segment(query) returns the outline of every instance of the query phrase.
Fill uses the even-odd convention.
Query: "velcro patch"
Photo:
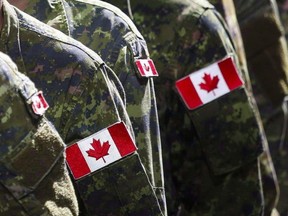
[[[144,77],[149,77],[158,76],[158,73],[155,67],[154,63],[152,59],[137,59],[135,62],[136,65],[141,76]]]
[[[32,96],[30,100],[31,100],[31,106],[34,113],[34,114],[42,116],[49,107],[49,106],[43,95],[43,93],[44,92],[40,91],[38,92]]]

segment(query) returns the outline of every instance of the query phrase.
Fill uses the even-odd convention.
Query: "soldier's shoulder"
[[[3,71],[4,70],[4,66],[5,66],[5,70],[9,70],[7,69],[12,70],[16,70],[16,66],[9,56],[1,52],[0,53],[0,57],[1,65],[0,63],[1,71]]]
[[[125,33],[131,32],[135,34],[138,38],[143,39],[143,37],[141,33],[140,33],[138,29],[133,22],[122,10],[115,6],[109,3],[98,0],[75,0],[75,2],[84,4],[88,4],[97,7],[97,8],[102,10],[101,16],[102,20],[106,19],[107,20],[113,20],[114,24],[113,26],[117,26],[117,28],[122,28],[120,32],[127,32]]]
[[[205,0],[181,0],[183,1],[175,0],[167,0],[167,2],[159,5],[162,7],[165,5],[166,9],[172,11],[174,15],[171,14],[171,16],[177,16],[177,22],[175,23],[182,23],[182,25],[186,25],[190,26],[194,24],[205,15],[205,12],[209,10],[214,9],[214,6],[207,1]],[[167,14],[166,20],[171,19],[169,14]]]
[[[15,88],[19,89],[19,90],[23,96],[23,97],[28,98],[36,92],[36,88],[33,82],[27,77],[18,71],[18,69],[16,65],[11,59],[9,56],[1,52],[0,53],[0,83],[4,84],[8,84],[10,88]]]
[[[13,62],[9,56],[1,52],[0,53],[0,79],[1,83],[9,83],[10,86],[16,86],[19,82],[19,78],[17,75],[17,67],[14,62]]]
[[[203,14],[207,9],[214,9],[214,6],[211,4],[206,0],[184,0],[180,2],[182,3],[180,4],[184,4],[186,6],[184,10],[183,11],[184,14],[193,14],[195,16],[199,16]],[[178,2],[180,1],[173,0],[171,1]]]
[[[43,23],[31,16],[15,8],[16,13],[19,20],[20,28],[22,28],[29,31],[37,33],[40,37],[45,37],[58,42],[64,45],[65,46],[67,45],[73,47],[78,50],[77,51],[78,55],[86,56],[86,62],[88,57],[97,66],[104,64],[104,63],[100,56],[96,53],[90,49],[88,48],[78,41],[66,35],[60,31],[49,26]]]

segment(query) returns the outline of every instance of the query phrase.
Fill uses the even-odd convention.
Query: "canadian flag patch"
[[[151,60],[153,59],[139,59],[135,61],[135,63],[141,76],[144,77],[158,76],[158,73],[156,69],[153,61]]]
[[[43,115],[45,112],[49,107],[49,106],[43,95],[43,93],[44,92],[40,91],[38,92],[32,96],[30,100],[31,100],[31,104],[33,112],[38,115]]]
[[[179,93],[187,107],[191,110],[201,106],[218,98],[243,85],[243,82],[238,73],[231,57],[225,59],[210,65],[206,67],[194,72],[187,76],[177,81],[176,82],[176,87]]]
[[[104,129],[92,135],[73,144],[66,148],[66,161],[71,172],[76,180],[87,175],[108,165],[136,151],[137,149],[124,123],[123,122],[119,122]]]

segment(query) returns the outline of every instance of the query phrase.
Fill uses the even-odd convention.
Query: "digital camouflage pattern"
[[[149,56],[146,43],[142,36],[128,17],[116,7],[101,1],[85,0],[79,0],[75,1],[64,1],[66,13],[69,21],[70,36],[78,40],[88,47],[97,52],[101,57],[114,71],[120,80],[126,93],[126,108],[132,123],[139,155],[148,175],[164,213],[166,202],[165,198],[161,147],[157,109],[155,96],[153,78],[141,77],[134,62],[138,59],[147,59]]]
[[[19,73],[16,66],[9,57],[0,52],[0,119],[1,123],[0,130],[0,216],[23,215],[46,215],[61,216],[65,215],[70,216],[79,214],[77,199],[74,190],[73,186],[66,167],[63,153],[64,147],[64,143],[50,122],[42,116],[38,116],[33,113],[30,100],[31,96],[38,92],[33,83],[25,76]]]
[[[279,195],[279,187],[277,179],[273,162],[271,156],[269,147],[267,142],[265,142],[265,150],[261,157],[260,162],[264,196],[265,202],[265,215],[271,215],[272,210],[275,208],[278,201]],[[247,75],[249,77],[246,58],[242,37],[238,23],[236,12],[233,0],[214,0],[210,2],[213,4],[226,20],[228,28],[231,33],[232,38],[234,42],[236,51],[240,61],[239,61],[242,69]],[[246,87],[252,90],[251,82],[246,82]],[[255,87],[255,76],[252,75],[252,81]],[[270,55],[275,59],[279,58],[279,55]],[[258,29],[256,25],[253,30]],[[244,3],[249,4],[249,0]]]
[[[0,49],[11,56],[18,66],[21,71],[29,76],[38,88],[45,92],[45,96],[50,106],[47,116],[53,123],[61,136],[68,145],[86,137],[112,124],[121,120],[125,122],[129,130],[133,134],[132,127],[124,106],[124,102],[125,96],[122,85],[112,70],[107,67],[97,54],[88,49],[78,42],[56,30],[47,26],[13,7],[4,0],[4,26],[2,30],[0,44]],[[98,185],[102,185],[101,190],[97,191],[90,190],[89,193],[101,193],[102,200],[111,200],[94,206],[95,208],[90,212],[91,208],[81,208],[81,213],[85,215],[101,215],[101,211],[107,211],[109,205],[114,202],[121,202],[119,209],[110,209],[112,214],[116,211],[123,211],[127,214],[141,215],[141,209],[146,208],[147,212],[152,211],[151,215],[162,215],[153,189],[147,180],[146,171],[143,166],[136,166],[140,161],[134,163],[126,164],[127,157],[122,160],[117,162],[118,166],[122,166],[122,176],[123,180],[126,184],[121,187],[123,194],[128,194],[132,191],[139,194],[129,204],[129,209],[126,203],[120,201],[120,197],[110,197],[111,187],[117,195],[117,188],[114,183],[104,178],[100,178],[100,173],[112,173],[113,165],[106,167],[93,175],[91,175],[76,182],[77,185],[89,180],[88,178],[93,177],[94,184]],[[141,175],[142,181],[147,183],[145,187],[131,183],[125,175],[129,172],[139,175],[139,168],[143,174]],[[139,209],[138,205],[143,205],[144,207]],[[107,207],[106,209],[102,209],[103,205]],[[137,168],[134,173],[134,168]]]
[[[60,0],[56,1],[46,0],[28,0],[26,1],[20,0],[25,6],[21,6],[25,12],[73,37],[91,49],[98,53],[108,66],[112,68],[120,80],[126,93],[126,105],[127,111],[132,123],[135,134],[135,138],[140,158],[146,169],[147,174],[161,205],[163,212],[166,212],[166,201],[165,196],[161,146],[158,119],[155,96],[153,79],[140,76],[134,62],[138,59],[145,59],[149,58],[146,42],[128,16],[115,7],[107,3],[96,0],[72,0],[64,1]],[[10,1],[16,5],[15,1]]]
[[[277,205],[277,209],[281,215],[288,215],[287,200],[288,193],[287,158],[287,148],[284,147],[287,142],[287,103],[285,98],[287,94],[288,85],[287,81],[288,71],[288,62],[287,43],[284,36],[283,26],[280,21],[278,9],[275,0],[269,1],[248,1],[234,0],[235,5],[240,27],[243,35],[243,40],[247,56],[247,61],[252,82],[254,94],[260,111],[268,141],[279,184],[280,192],[279,200]],[[261,35],[261,40],[258,39]]]
[[[170,215],[215,215],[215,211],[219,215],[261,215],[263,211],[263,198],[258,159],[263,149],[262,142],[265,142],[265,136],[260,125],[256,122],[254,100],[250,92],[243,87],[236,90],[212,102],[192,111],[186,109],[175,90],[175,81],[196,70],[222,59],[232,55],[239,69],[238,60],[231,40],[222,18],[207,1],[175,0],[159,0],[148,2],[133,0],[131,4],[133,20],[146,39],[150,53],[160,74],[160,78],[156,79],[155,85],[162,140],[168,213]],[[109,0],[114,4],[122,9],[128,14],[128,7],[123,5],[123,1]],[[243,80],[247,79],[239,68]]]

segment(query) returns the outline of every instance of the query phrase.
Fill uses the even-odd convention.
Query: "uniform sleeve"
[[[64,148],[64,143],[52,125],[42,116],[37,117],[32,115],[32,108],[29,100],[37,91],[33,83],[25,76],[19,73],[15,65],[11,61],[5,62],[1,57],[0,78],[2,93],[0,98],[1,104],[0,108],[1,110],[1,125],[0,129],[1,133],[0,170],[0,188],[1,192],[0,199],[0,211],[1,215],[10,215],[17,214],[28,215],[57,214],[60,212],[66,215],[76,215],[78,211],[78,206],[74,190],[65,165],[63,152]],[[57,201],[59,194],[66,208],[62,209],[63,206]],[[58,190],[62,190],[60,195]]]
[[[137,215],[143,212],[147,215],[162,215],[156,196],[145,169],[137,152],[131,156],[123,158],[114,163],[94,172],[87,176],[79,180],[75,180],[75,184],[79,195],[84,203],[87,212],[92,215],[99,214],[99,215],[118,214],[133,214]],[[97,127],[102,124],[102,129],[116,122],[124,119],[122,115],[127,115],[125,108],[116,87],[108,77],[111,76],[106,73],[112,73],[102,67],[97,73],[97,81],[85,90],[81,95],[81,99],[86,98],[83,103],[78,101],[72,114],[71,123],[70,132],[74,131],[80,133],[79,129],[82,128],[90,131],[88,135],[83,137],[84,138],[98,131]],[[87,101],[86,99],[91,97],[95,99]],[[102,88],[95,88],[95,83]],[[86,115],[88,111],[91,115]]]
[[[255,103],[250,91],[249,93],[244,86],[242,86],[217,99],[210,102],[197,109],[189,111],[189,115],[195,128],[196,135],[199,139],[205,157],[212,172],[217,175],[226,173],[237,169],[245,164],[255,160],[263,151],[261,126],[257,119],[257,111],[255,108]],[[188,61],[197,62],[190,67],[198,69],[205,67],[209,61],[210,64],[218,61],[227,56],[232,56],[236,64],[238,74],[243,80],[244,76],[239,68],[237,58],[231,40],[228,36],[228,32],[218,16],[216,16],[214,10],[207,10],[201,17],[198,31],[203,34],[196,45],[191,48],[182,49],[181,56],[190,56],[190,58],[183,58],[182,65],[189,65]],[[204,60],[205,64],[196,64]]]
[[[242,86],[194,110],[189,110],[176,90],[176,95],[170,94],[169,112],[165,118],[168,123],[164,125],[165,133],[165,142],[169,148],[172,179],[178,196],[178,200],[189,213],[195,213],[199,215],[210,215],[214,212],[221,214],[246,214],[244,209],[248,202],[251,207],[248,214],[260,214],[263,209],[262,184],[258,174],[260,169],[258,161],[263,149],[263,132],[257,118],[257,114],[251,93],[246,88]],[[243,78],[244,76],[239,68],[234,49],[223,21],[216,15],[214,10],[206,10],[202,15],[197,25],[192,25],[187,21],[187,32],[194,34],[197,41],[193,41],[185,47],[179,47],[178,58],[180,78],[206,66],[216,62],[230,55],[236,63],[239,75]],[[225,203],[231,199],[236,200],[229,207],[224,208]],[[167,82],[158,88],[164,90],[164,86],[175,85]],[[188,41],[184,35],[177,40]],[[234,195],[230,195],[232,190]]]
[[[116,215],[118,214],[123,215],[127,214],[136,215],[162,215],[156,196],[151,184],[148,179],[147,175],[137,153],[136,153],[104,168],[89,176],[79,180],[76,183],[80,195],[89,214],[94,215],[98,214],[101,215]]]
[[[158,77],[144,77],[140,75],[140,71],[136,64],[137,60],[150,60],[146,42],[142,39],[131,33],[130,34],[126,34],[124,38],[126,46],[123,46],[120,50],[117,46],[115,49],[119,49],[119,54],[113,68],[118,72],[118,76],[126,92],[126,108],[134,128],[136,144],[138,148],[139,156],[146,170],[147,175],[155,191],[161,205],[165,210],[165,197],[163,173],[162,154],[162,148],[160,138],[160,133],[154,84],[154,79]]]

